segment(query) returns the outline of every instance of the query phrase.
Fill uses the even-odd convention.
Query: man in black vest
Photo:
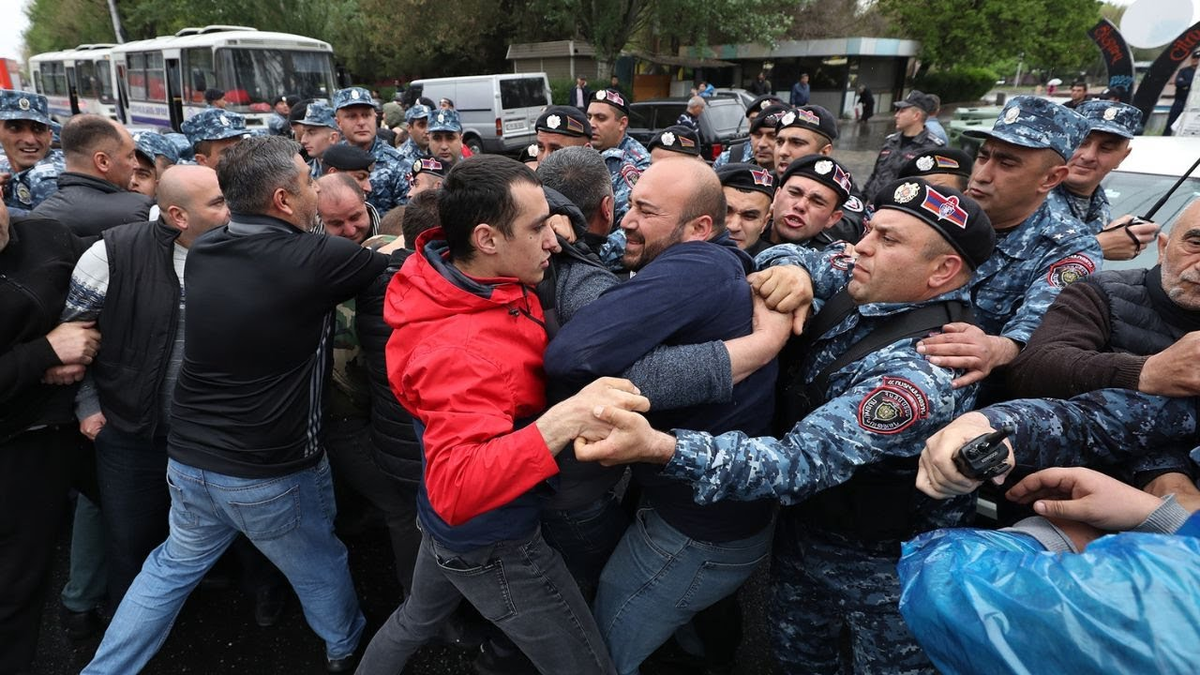
[[[1159,265],[1149,269],[1105,271],[1064,289],[1046,313],[1041,324],[1007,372],[1009,391],[1017,397],[1069,398],[1093,390],[1111,388],[1131,389],[1149,394],[1180,397],[1200,395],[1200,373],[1195,365],[1200,354],[1200,270],[1200,201],[1193,201],[1181,214],[1169,235],[1159,236]],[[1133,464],[1134,482],[1161,496],[1173,492],[1195,498],[1200,508],[1200,494],[1186,473],[1192,465],[1183,455],[1170,463],[1158,459],[1154,465]]]
[[[616,462],[643,461],[663,465],[660,474],[690,483],[697,503],[774,498],[797,506],[783,510],[778,520],[772,569],[775,598],[772,620],[776,657],[784,673],[838,672],[840,633],[848,627],[857,671],[933,672],[933,668],[901,620],[897,607],[900,586],[895,571],[901,542],[920,532],[961,523],[974,506],[968,501],[935,502],[918,495],[912,481],[925,438],[947,420],[973,407],[975,387],[952,388],[955,371],[932,365],[917,352],[916,343],[943,316],[969,310],[968,282],[973,271],[991,255],[995,239],[989,218],[975,202],[951,188],[934,187],[916,178],[897,181],[882,189],[870,232],[855,247],[857,258],[848,257],[844,243],[819,250],[787,245],[799,265],[782,265],[754,278],[760,294],[770,295],[771,288],[810,286],[824,306],[809,324],[797,359],[781,358],[781,384],[780,405],[776,426],[788,432],[779,439],[730,432],[719,435],[676,429],[669,434],[652,430],[643,417],[605,409],[599,415],[617,427],[607,440],[575,450],[578,458]],[[804,391],[804,406],[795,405],[794,391]],[[792,317],[784,315],[780,319],[786,332]]]
[[[75,115],[62,126],[61,139],[66,171],[58,177],[59,190],[34,210],[38,216],[59,220],[80,237],[94,237],[112,226],[148,220],[153,199],[127,190],[134,172],[138,167],[135,141],[122,125],[98,115]]]
[[[101,240],[92,245],[76,263],[62,321],[94,321],[106,339],[75,399],[82,434],[95,441],[108,566],[108,592],[115,609],[150,551],[166,538],[170,498],[164,478],[167,463],[166,442],[171,398],[182,358],[183,324],[183,273],[187,251],[198,236],[228,221],[228,211],[213,169],[199,166],[178,166],[167,170],[158,186],[161,214],[159,221],[127,224],[105,231]]]

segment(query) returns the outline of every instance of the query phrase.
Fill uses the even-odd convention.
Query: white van
[[[436,106],[442,97],[451,100],[460,116],[463,128],[463,142],[474,152],[510,153],[519,151],[534,142],[536,137],[535,124],[542,111],[551,103],[551,91],[546,73],[513,73],[503,74],[413,80],[409,87],[422,89],[421,96],[431,99]]]

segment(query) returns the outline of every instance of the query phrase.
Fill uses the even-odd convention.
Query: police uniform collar
[[[949,301],[956,301],[971,302],[969,285],[965,285],[935,297],[920,302],[892,302],[870,303],[858,306],[858,313],[864,317],[879,318],[891,316],[929,305]]]
[[[1043,236],[1056,242],[1066,241],[1068,235],[1065,230],[1071,229],[1060,219],[1055,217],[1047,202],[1043,201],[1037,210],[1017,227],[998,234],[995,251],[1004,253],[1007,257],[1022,260],[1032,257],[1035,252],[1037,239]],[[1077,226],[1076,230],[1083,229]],[[993,259],[998,258],[993,254]],[[1062,235],[1056,239],[1056,235]],[[1074,237],[1077,233],[1069,236]]]
[[[229,233],[236,235],[252,235],[272,232],[285,233],[306,234],[302,229],[284,220],[275,217],[262,214],[249,214],[230,212],[230,221],[227,226]]]

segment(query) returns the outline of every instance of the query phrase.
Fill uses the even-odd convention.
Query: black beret
[[[448,168],[443,162],[436,158],[431,157],[429,158],[418,158],[413,164],[411,170],[411,174],[415,176],[422,173],[426,173],[444,178],[448,172]]]
[[[289,123],[292,124],[298,123],[306,117],[308,103],[311,102],[311,98],[297,102],[299,103],[292,105],[288,117]]]
[[[956,148],[947,146],[923,152],[913,157],[899,172],[899,177],[916,177],[934,174],[954,174],[969,178],[973,167],[973,160],[970,155]]]
[[[747,119],[752,114],[757,113],[761,113],[769,107],[776,105],[783,105],[783,100],[772,94],[766,94],[756,98],[747,106],[746,115]]]
[[[832,113],[824,107],[816,105],[807,105],[792,110],[780,117],[777,127],[777,131],[789,127],[797,127],[810,129],[826,137],[832,141],[838,137],[838,129],[836,120]]]
[[[217,100],[224,98],[225,94],[224,90],[213,88],[209,88],[204,93],[204,97],[205,101],[210,103]]]
[[[375,162],[374,156],[358,147],[345,143],[339,143],[328,148],[320,159],[323,166],[330,167],[343,171],[368,170]]]
[[[995,232],[987,215],[975,201],[953,188],[932,185],[919,178],[902,178],[881,189],[876,199],[876,211],[887,209],[897,210],[916,217],[936,230],[964,259],[972,269],[976,269],[992,255],[996,239]]]
[[[837,206],[841,207],[850,196],[853,184],[851,174],[845,167],[835,160],[825,155],[812,154],[791,162],[778,182],[778,186],[783,187],[792,176],[799,175],[813,179],[831,188],[838,196]]]
[[[781,103],[767,106],[750,124],[750,132],[754,133],[765,127],[773,129],[777,128],[780,118],[793,109],[791,107]]]
[[[592,138],[592,128],[584,112],[572,106],[553,105],[546,108],[537,120],[535,126],[536,130],[567,136],[588,138]]]
[[[729,163],[716,168],[715,171],[723,187],[731,187],[741,190],[758,191],[773,199],[775,191],[774,181],[771,171],[753,164],[743,163]]]
[[[594,92],[593,101],[606,103],[620,110],[624,115],[628,116],[630,112],[628,101],[623,93],[616,89],[608,88]]]
[[[673,125],[656,134],[651,140],[646,149],[651,150],[657,147],[661,147],[666,150],[688,155],[700,156],[700,148],[699,137],[696,130],[684,125]]]

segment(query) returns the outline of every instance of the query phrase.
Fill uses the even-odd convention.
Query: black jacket
[[[79,173],[65,172],[58,177],[58,190],[37,207],[34,211],[34,215],[58,220],[69,227],[74,234],[80,237],[95,237],[108,228],[127,223],[148,221],[153,200],[141,194],[127,191],[109,182]]]
[[[412,417],[400,404],[390,387],[385,360],[386,345],[392,334],[392,328],[383,319],[384,298],[389,284],[411,252],[406,250],[392,252],[387,268],[356,298],[356,329],[361,349],[367,364],[370,398],[370,410],[372,446],[376,463],[386,473],[397,479],[416,482],[422,478],[422,450],[413,428]]]
[[[27,217],[14,219],[9,228],[9,242],[0,251],[0,396],[0,442],[32,426],[43,424],[74,423],[73,402],[75,386],[43,385],[40,381],[46,369],[61,363],[45,336],[58,324],[75,264],[84,249],[83,243],[58,222],[42,218]]]
[[[161,221],[132,223],[107,230],[103,233],[109,266],[109,283],[104,306],[97,323],[103,337],[102,346],[91,369],[107,424],[124,433],[147,436],[163,433],[161,415],[161,388],[173,350],[179,316],[180,282],[174,268],[174,244],[181,232]]]

